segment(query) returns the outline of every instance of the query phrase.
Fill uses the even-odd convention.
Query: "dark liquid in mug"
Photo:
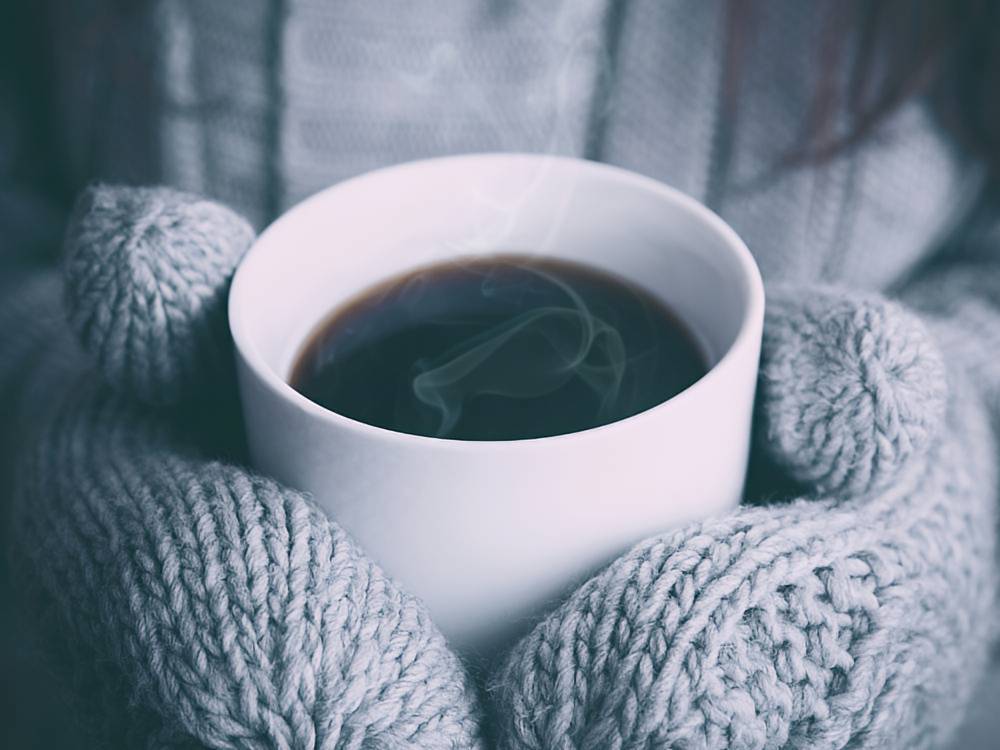
[[[636,285],[586,265],[554,259],[514,255],[499,255],[433,265],[383,282],[332,313],[309,338],[292,370],[290,385],[317,404],[356,420],[403,433],[463,440],[514,440],[572,433],[627,418],[671,398],[697,381],[707,371],[707,362],[686,327],[662,302]]]

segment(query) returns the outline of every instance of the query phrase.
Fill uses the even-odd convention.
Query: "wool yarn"
[[[169,404],[225,380],[231,382],[232,354],[226,314],[228,282],[238,262],[256,235],[250,225],[240,216],[217,202],[166,187],[135,188],[126,186],[96,185],[82,192],[69,223],[66,238],[66,302],[71,324],[109,382],[148,403]]]
[[[18,385],[18,423],[28,446],[19,460],[14,501],[13,563],[21,597],[52,649],[56,666],[72,682],[83,722],[95,743],[116,747],[315,748],[350,750],[408,747],[455,749],[482,747],[477,698],[467,674],[418,600],[403,591],[304,495],[203,452],[204,432],[224,417],[225,390],[234,391],[235,381],[222,382],[221,357],[232,358],[223,309],[230,273],[253,235],[245,221],[218,204],[178,191],[100,186],[83,196],[68,230],[65,301],[82,350],[67,327],[52,316],[31,318],[31,333],[16,342],[21,349],[39,351],[31,376]],[[38,308],[54,309],[59,287],[47,278],[23,287]],[[196,398],[215,388],[214,402]]]
[[[15,575],[49,642],[57,645],[57,664],[72,678],[95,739],[115,747],[306,748],[351,749],[415,747],[448,749],[482,747],[475,695],[465,672],[419,601],[404,592],[305,496],[238,467],[199,457],[182,429],[110,392],[85,371],[67,389],[21,463],[16,498]]]
[[[493,733],[500,748],[559,750],[650,748],[933,747],[949,735],[985,661],[996,603],[996,447],[981,396],[956,366],[944,373],[938,346],[910,312],[877,296],[801,286],[770,288],[759,407],[773,458],[817,491],[785,504],[742,508],[727,517],[696,523],[641,543],[575,592],[511,651],[491,680]],[[80,352],[64,327],[35,332],[45,349],[67,354],[41,357],[22,399],[46,408],[19,412],[23,424],[36,424],[16,476],[14,561],[23,599],[82,700],[90,731],[104,743],[123,746],[255,748],[483,748],[480,710],[468,677],[419,603],[400,589],[305,497],[231,463],[211,460],[198,446],[199,426],[180,411],[143,407],[129,397],[150,394],[150,383],[178,400],[187,397],[201,363],[202,315],[213,316],[205,293],[178,296],[179,318],[188,321],[164,339],[157,305],[125,304],[111,328],[96,326],[92,292],[66,295],[86,352]],[[123,263],[105,281],[109,297],[127,299],[137,287],[156,300],[162,266],[167,288],[200,274],[178,252],[169,264]],[[150,375],[125,364],[145,346],[132,338],[167,341],[189,364]],[[100,276],[101,252],[91,252],[67,265],[67,287]],[[836,446],[812,442],[828,420],[842,420]],[[95,359],[106,382],[96,377],[84,354]],[[221,272],[205,284],[228,284]],[[71,231],[89,232],[85,217]]]
[[[880,296],[814,286],[808,290],[780,287],[769,289],[758,398],[765,446],[775,461],[793,478],[832,496],[848,497],[889,486],[911,458],[922,455],[932,437],[937,435],[945,413],[946,381],[943,358],[923,323],[900,305]]]
[[[946,425],[918,460],[913,455],[888,489],[846,500],[838,497],[801,498],[786,505],[742,508],[728,517],[703,522],[643,542],[577,591],[510,652],[492,685],[501,748],[545,750],[637,750],[641,748],[931,748],[941,746],[953,729],[987,658],[995,607],[996,450],[982,403],[965,384],[954,384]]]
[[[261,222],[315,189],[372,168],[429,154],[527,149],[586,155],[648,174],[715,208],[751,246],[766,278],[829,279],[854,287],[885,288],[925,259],[930,240],[953,220],[974,167],[947,146],[922,101],[906,103],[885,124],[884,134],[836,158],[763,180],[794,144],[815,92],[808,75],[827,14],[816,3],[764,2],[741,77],[742,95],[732,119],[726,114],[725,55],[711,54],[725,39],[725,16],[714,2],[534,3],[514,10],[508,3],[93,3],[98,16],[120,21],[106,45],[80,33],[80,15],[62,7],[49,15],[62,52],[55,58],[63,123],[52,122],[53,148],[70,173],[164,181],[228,200]],[[816,503],[818,532],[804,532],[787,517],[772,519],[772,534],[740,535],[772,518],[765,510],[742,509],[733,527],[710,527],[704,537],[678,532],[667,570],[681,558],[728,581],[759,581],[773,566],[762,558],[786,524],[808,549],[845,547],[832,572],[811,573],[804,566],[802,582],[777,587],[801,607],[785,619],[774,616],[774,645],[759,637],[754,613],[714,631],[732,636],[718,647],[728,664],[747,664],[714,690],[685,701],[682,681],[671,706],[672,725],[692,728],[676,745],[905,746],[913,734],[967,694],[978,664],[948,659],[956,651],[926,626],[928,616],[978,617],[982,610],[964,611],[969,588],[961,587],[929,615],[922,575],[896,576],[893,548],[845,555],[851,546],[826,517],[862,531],[872,515],[855,513],[854,500],[829,497]],[[79,664],[76,694],[92,696],[91,712],[129,722],[136,728],[121,744],[132,748],[216,744],[210,735],[183,726],[171,704],[139,698],[144,655],[114,645],[133,642],[128,632],[75,626],[107,598],[89,587],[73,610],[49,595],[53,631],[47,642]],[[560,676],[581,675],[575,701],[567,693],[537,690],[538,701],[500,701],[506,745],[531,744],[544,725],[566,730],[553,735],[553,748],[561,742],[605,746],[600,740],[600,721],[627,730],[630,715],[646,709],[640,693],[617,714],[613,703],[587,699],[597,690],[642,673],[606,668],[605,686],[585,682],[583,674],[560,668]],[[929,590],[939,592],[941,570],[966,570],[953,578],[986,589],[980,535],[992,525],[980,495],[963,490],[966,473],[956,455],[959,485],[934,506],[940,521],[904,527],[925,547]],[[31,383],[32,396],[21,401],[25,417],[4,425],[19,443],[45,405],[45,424],[67,408],[55,397],[74,382],[43,348],[72,346],[48,327],[38,344],[19,346],[20,327],[0,330],[0,369],[15,373],[7,382]],[[963,287],[953,299],[963,301],[942,347],[950,364],[975,354],[983,378],[999,385],[996,331],[1000,313],[982,302],[999,287],[980,282],[977,298]],[[649,663],[661,665],[660,651],[698,631],[708,609],[694,605],[709,574],[684,576],[685,623],[650,639]],[[32,591],[60,593],[74,568],[57,562],[65,550],[23,567]],[[900,484],[937,450],[936,440],[958,440],[954,420],[921,450],[918,439],[907,460],[883,464],[901,473]],[[19,472],[24,489],[14,529],[19,549],[30,552],[31,539],[20,530],[32,514],[33,479]],[[906,615],[916,623],[893,644],[899,628],[882,629],[882,604],[916,602]],[[166,399],[165,390],[131,384],[124,360],[101,366],[118,388]],[[801,651],[783,644],[810,644],[808,655],[848,652],[828,683]],[[719,675],[710,643],[685,657],[685,674]],[[74,532],[78,517],[39,502],[50,527],[63,536]],[[103,454],[81,453],[80,485],[63,499],[85,492]],[[56,306],[39,290],[16,295],[23,309],[51,311]],[[544,682],[552,661],[539,658],[538,674],[525,669],[524,696]],[[774,671],[795,697],[767,710]],[[10,170],[0,209],[31,187]],[[65,471],[39,447],[33,462],[47,476]],[[775,556],[775,578],[812,558]],[[736,685],[729,724],[713,698]],[[871,589],[872,598],[845,612],[843,593]],[[978,630],[956,628],[962,652],[973,653]],[[238,689],[220,688],[227,710],[240,718]],[[24,252],[5,221],[4,252]],[[651,627],[637,596],[632,610],[639,630]],[[115,75],[144,49],[150,64]],[[731,531],[733,556],[743,562],[721,573]],[[178,359],[162,356],[158,372],[179,373]],[[85,526],[95,548],[106,538],[95,522]],[[594,21],[561,23],[568,7]],[[796,450],[775,450],[794,474]],[[591,653],[588,641],[553,640],[577,646],[581,660]],[[117,582],[112,560],[97,580]],[[547,723],[555,711],[574,718],[569,724]],[[147,627],[139,611],[122,628]],[[871,614],[873,632],[867,639],[860,624]],[[654,596],[639,574],[635,591]],[[137,356],[141,364],[155,361],[158,350]],[[845,574],[873,564],[871,576]],[[121,513],[111,486],[111,513]],[[815,618],[829,618],[831,628],[817,627]],[[157,376],[138,376],[139,383],[155,383]]]

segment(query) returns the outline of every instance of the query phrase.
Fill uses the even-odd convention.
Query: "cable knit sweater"
[[[500,746],[549,748],[934,746],[946,739],[975,683],[995,628],[996,448],[988,422],[1000,423],[1000,238],[952,230],[981,183],[979,170],[950,148],[918,101],[897,112],[867,145],[820,165],[773,170],[802,129],[822,16],[813,5],[783,0],[761,5],[736,103],[725,101],[724,6],[709,1],[557,2],[509,6],[491,1],[414,4],[262,0],[233,4],[165,0],[119,7],[95,0],[52,13],[54,142],[44,144],[68,191],[91,179],[170,184],[229,203],[260,227],[284,207],[331,181],[404,158],[472,150],[545,150],[606,160],[666,180],[713,206],[746,238],[772,291],[761,380],[760,463],[774,462],[797,483],[797,500],[758,505],[645,542],[580,589],[513,649],[490,678],[486,714],[427,614],[303,497],[243,471],[231,422],[206,432],[205,403],[151,412],[120,354],[137,330],[163,331],[157,306],[133,306],[127,327],[115,327],[105,307],[81,308],[80,280],[111,266],[107,302],[137,289],[136,300],[173,299],[178,315],[201,321],[226,279],[203,285],[207,250],[225,243],[232,218],[193,233],[190,215],[162,195],[80,217],[71,236],[70,309],[86,350],[72,343],[60,308],[61,286],[36,260],[53,255],[60,196],[34,189],[30,147],[3,150],[12,178],[2,191],[0,369],[10,470],[19,488],[10,534],[23,605],[73,684],[92,735],[129,746],[282,747],[474,747],[494,738]],[[183,336],[164,362],[206,364]],[[890,292],[922,315],[922,323],[879,295]],[[84,242],[87,218],[101,223],[100,240]],[[148,259],[149,248],[167,256],[165,269]]]

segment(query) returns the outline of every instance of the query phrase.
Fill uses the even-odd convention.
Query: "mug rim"
[[[240,357],[256,378],[291,407],[337,426],[389,440],[435,444],[467,450],[485,450],[544,442],[563,441],[624,428],[676,407],[679,403],[696,397],[718,379],[719,371],[730,366],[742,350],[755,345],[755,321],[763,319],[764,288],[759,269],[748,247],[732,227],[715,212],[688,194],[655,179],[611,164],[569,156],[512,152],[474,152],[421,159],[384,166],[338,182],[307,197],[284,212],[261,232],[241,259],[233,276],[228,295],[227,308],[229,327],[234,343],[234,356]],[[588,169],[653,194],[680,207],[694,216],[722,238],[743,272],[742,279],[747,293],[738,332],[720,358],[696,381],[672,397],[628,417],[582,430],[546,436],[505,440],[470,440],[412,434],[374,425],[351,418],[315,403],[294,388],[270,366],[257,349],[241,311],[240,299],[247,284],[247,265],[252,256],[267,251],[261,249],[270,236],[276,234],[315,204],[329,200],[339,191],[350,189],[358,183],[382,177],[386,172],[420,169],[451,161],[502,161],[506,160],[552,161],[578,169]]]

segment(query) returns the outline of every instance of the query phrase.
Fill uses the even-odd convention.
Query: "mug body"
[[[642,538],[730,509],[739,502],[746,471],[763,316],[763,286],[748,248],[721,219],[691,198],[650,179],[607,165],[562,157],[509,154],[482,154],[426,160],[380,170],[326,189],[292,209],[263,232],[238,269],[230,293],[229,309],[251,460],[258,469],[291,486],[308,491],[331,518],[348,530],[380,565],[426,603],[436,623],[459,649],[486,652],[520,633],[570,589]],[[637,284],[665,302],[692,331],[710,366],[707,374],[680,394],[635,416],[578,433],[511,441],[462,441],[405,434],[361,423],[318,406],[288,386],[288,377],[304,344],[321,319],[366,288],[399,273],[446,260],[499,253],[535,254],[585,263]]]

